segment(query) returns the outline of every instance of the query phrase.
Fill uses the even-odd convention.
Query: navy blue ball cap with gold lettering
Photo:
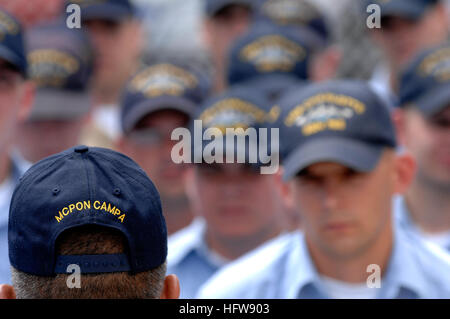
[[[279,105],[282,111],[279,122],[281,147],[286,156],[283,160],[284,170],[284,179],[289,180],[311,164],[322,162],[335,162],[361,172],[370,172],[375,168],[385,148],[396,148],[395,132],[387,105],[372,90],[366,82],[355,80],[334,80],[318,84],[311,84],[297,91],[290,92],[280,100]]]
[[[142,169],[130,158],[120,153],[107,149],[82,146],[78,146],[44,159],[32,166],[22,177],[13,194],[10,209],[8,231],[9,256],[11,265],[20,271],[37,276],[53,276],[60,273],[66,273],[68,264],[79,264],[82,273],[99,273],[122,272],[138,273],[156,268],[165,262],[167,254],[167,231],[159,194],[155,186]],[[128,248],[123,254],[87,255],[57,255],[55,249],[59,236],[66,231],[83,225],[95,225],[112,228],[121,232],[127,240]]]
[[[216,132],[214,136],[217,140],[221,139],[226,151],[245,154],[245,163],[256,164],[255,167],[261,166],[260,155],[258,150],[261,145],[267,146],[267,150],[271,151],[271,146],[274,145],[271,141],[270,127],[272,123],[276,122],[280,113],[278,106],[274,106],[261,92],[253,87],[244,85],[235,85],[224,92],[212,96],[204,102],[191,124],[191,136],[195,136],[196,132],[195,121],[201,121],[202,127],[202,135],[207,134],[206,131],[212,132]],[[202,139],[201,143],[192,142],[193,162],[197,163],[201,162],[202,151],[208,146],[211,140]],[[232,150],[226,150],[227,140],[230,136],[229,129],[234,130],[231,134],[237,133],[233,138],[242,134],[248,143],[241,145],[234,143]],[[268,134],[256,134],[255,139],[251,140],[248,129],[255,132],[259,132],[264,129]],[[251,158],[255,158],[254,163],[250,163]]]
[[[403,108],[414,108],[418,110],[426,116],[432,116],[438,113],[446,107],[450,105],[450,44],[446,43],[434,48],[428,49],[418,54],[405,69],[400,75],[399,82],[399,92],[400,106]]]
[[[251,12],[255,10],[257,8],[258,2],[260,0],[205,0],[204,9],[206,15],[210,17],[212,17],[219,13],[222,10],[229,6],[233,5],[237,5],[247,7]]]
[[[92,104],[90,91],[90,87],[93,71],[93,50],[87,34],[83,30],[67,28],[62,21],[38,25],[26,32],[26,40],[28,45],[27,56],[29,68],[29,77],[36,85],[36,96],[29,120],[71,120],[87,114],[90,110]]]
[[[128,133],[146,116],[155,112],[163,110],[174,110],[186,115],[190,118],[192,117],[208,95],[211,89],[210,81],[207,74],[191,67],[189,67],[170,61],[165,62],[153,63],[144,67],[134,75],[130,79],[121,97],[121,121],[123,132]]]
[[[2,59],[9,63],[12,67],[16,69],[25,77],[27,76],[27,64],[23,31],[22,27],[18,20],[4,10],[0,9],[0,59]]]
[[[417,20],[421,18],[427,10],[427,9],[436,4],[441,0],[366,0],[365,5],[376,4],[380,6],[381,14],[382,17],[394,16],[407,18]]]
[[[255,16],[255,20],[270,21],[277,24],[285,26],[289,25],[294,26],[306,27],[315,33],[322,41],[322,46],[326,45],[332,41],[332,32],[330,28],[329,18],[314,1],[304,0],[260,0],[259,6]]]
[[[302,28],[286,26],[281,26],[268,22],[261,21],[254,24],[249,31],[237,39],[230,49],[228,60],[227,81],[230,86],[238,84],[252,85],[259,89],[270,97],[273,96],[278,97],[285,89],[309,78],[308,70],[308,66],[313,48],[318,46],[319,41],[315,35],[306,28]]]
[[[278,113],[268,99],[257,89],[244,85],[236,85],[229,88],[225,91],[219,94],[213,95],[206,100],[197,111],[195,119],[202,120],[204,128],[216,127],[222,129],[229,127],[232,128],[240,127],[244,128],[253,127],[262,127],[274,121],[278,118]]]
[[[115,21],[119,22],[127,18],[132,17],[137,15],[137,11],[131,0],[66,0],[65,8],[70,5],[73,4],[79,5],[81,10],[81,18],[83,21],[94,20],[104,20]]]

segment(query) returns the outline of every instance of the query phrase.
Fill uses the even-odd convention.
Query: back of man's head
[[[108,149],[83,146],[78,146],[49,157],[35,164],[23,175],[12,196],[8,228],[8,244],[14,290],[11,286],[0,288],[0,298],[13,294],[20,298],[176,298],[179,292],[178,279],[174,276],[165,276],[167,251],[167,231],[158,191],[146,174],[134,161],[122,154]]]
[[[125,299],[158,299],[162,293],[166,270],[166,262],[160,266],[154,269],[132,275],[126,272],[94,274],[81,274],[80,279],[80,288],[69,288],[68,282],[71,283],[71,274],[59,274],[53,277],[44,277],[27,274],[12,267],[12,282],[18,299],[52,299],[56,298],[67,299],[94,299],[98,298]],[[125,237],[117,230],[100,226],[87,225],[68,230],[61,234],[56,243],[56,254],[61,255],[115,254],[126,253],[127,245]]]

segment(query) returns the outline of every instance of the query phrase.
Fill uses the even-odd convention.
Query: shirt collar
[[[209,264],[218,269],[219,268],[223,266],[229,262],[230,261],[210,249],[207,245],[205,240],[204,239],[204,232],[203,235],[202,240],[199,241],[195,248],[195,250],[199,256],[200,256],[206,260]]]
[[[411,244],[411,240],[407,237],[403,230],[397,227],[394,227],[394,242],[390,260],[383,281],[383,285],[386,285],[382,291],[383,298],[402,298],[405,293],[416,298],[426,298],[428,294],[428,283],[424,275],[423,270],[419,268],[419,264],[415,256],[415,247]]]
[[[13,151],[10,155],[11,169],[10,175],[7,178],[3,183],[5,187],[10,189],[10,194],[7,205],[4,206],[6,211],[0,211],[0,224],[7,224],[9,216],[9,206],[10,202],[15,186],[18,182],[20,178],[23,174],[31,165],[31,164],[24,160],[18,153]]]
[[[174,234],[170,241],[176,244],[168,246],[173,248],[170,257],[171,263],[176,264],[180,262],[190,253],[195,253],[198,257],[202,258],[215,268],[219,268],[227,263],[229,261],[224,258],[213,251],[207,246],[205,238],[206,228],[206,222],[201,218],[196,218],[190,225],[178,234]]]
[[[393,209],[395,217],[395,221],[402,227],[405,229],[409,229],[414,225],[412,220],[410,216],[410,213],[406,204],[404,197],[399,195],[394,197],[393,204]]]
[[[291,243],[291,247],[288,247],[288,251],[292,252],[288,256],[286,267],[286,272],[287,276],[284,276],[284,280],[282,290],[287,291],[287,298],[324,298],[324,296],[320,294],[317,288],[320,284],[319,276],[309,254],[305,239],[303,233],[299,232],[294,235]]]
[[[200,218],[197,218],[192,221],[192,223],[183,229],[175,233],[168,238],[168,245],[169,249],[168,254],[168,261],[170,261],[170,264],[177,264],[186,257],[189,253],[194,252],[196,248],[200,246],[206,226],[204,220]]]
[[[33,165],[23,157],[20,153],[18,149],[13,149],[10,155],[11,160],[12,164],[12,176],[15,181],[18,181],[21,176]]]

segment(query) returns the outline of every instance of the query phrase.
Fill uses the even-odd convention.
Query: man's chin
[[[184,192],[176,193],[172,192],[168,193],[165,193],[162,189],[158,189],[160,196],[164,209],[188,209],[190,203],[185,193]]]
[[[323,244],[323,247],[328,255],[334,258],[342,260],[350,259],[354,258],[358,256],[366,251],[366,246],[361,244],[361,241],[356,238],[352,237],[346,237],[348,238],[335,239],[329,242]]]
[[[446,192],[450,192],[450,170],[445,168],[439,169],[438,170],[435,166],[435,171],[431,174],[430,174],[426,177],[421,174],[419,175],[418,173],[418,177],[424,182],[433,188],[437,190],[440,190]],[[422,175],[421,179],[420,175]]]

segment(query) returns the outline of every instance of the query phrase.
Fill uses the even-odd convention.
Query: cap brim
[[[26,70],[25,70],[19,66],[22,65],[21,60],[15,53],[6,47],[0,44],[0,58],[6,61],[16,68],[22,75],[26,76]]]
[[[437,87],[427,94],[423,96],[414,103],[419,110],[426,116],[432,116],[440,112],[446,107],[450,105],[450,83],[446,83]]]
[[[260,75],[252,78],[240,84],[256,89],[260,91],[270,98],[272,97],[276,98],[285,91],[294,86],[304,83],[305,80],[300,79],[294,76],[287,74],[269,74],[265,75]]]
[[[124,132],[128,132],[132,130],[137,124],[141,119],[148,115],[157,111],[166,110],[174,110],[184,114],[191,118],[195,112],[196,108],[195,104],[189,100],[185,98],[173,96],[163,96],[155,98],[144,101],[132,108],[125,118],[123,124],[123,128]]]
[[[325,162],[331,162],[340,164],[360,172],[369,172],[374,170],[386,146],[381,146],[369,145],[358,141],[341,138],[317,138],[292,151],[288,156],[285,162],[283,178],[286,181],[297,175],[302,170],[313,164]]]
[[[126,18],[134,15],[134,12],[127,8],[122,6],[111,4],[94,4],[87,7],[81,7],[81,17],[83,21],[90,20],[104,20],[117,21],[121,21]]]
[[[381,6],[381,17],[395,16],[407,18],[415,20],[419,19],[423,15],[426,10],[426,6],[415,3],[410,0],[404,1],[392,1],[388,3]]]
[[[250,0],[221,0],[217,1],[207,1],[206,6],[206,14],[211,17],[215,15],[221,11],[221,10],[230,5],[241,5],[249,7],[251,10],[254,7]]]
[[[35,101],[28,121],[49,120],[69,120],[81,117],[87,114],[90,110],[92,104],[91,95],[87,92],[74,92],[61,90],[43,89],[38,89],[35,96]]]
[[[208,152],[204,152],[206,147],[213,141],[204,140],[199,144],[193,143],[191,151],[192,151],[192,155],[193,163],[204,163],[213,162],[216,157],[223,159],[223,163],[226,163],[226,156],[230,156],[230,151],[227,148],[226,141],[227,137],[225,133],[222,137],[222,143],[223,149],[215,149],[216,154],[209,154]],[[260,160],[258,156],[258,149],[259,145],[252,140],[246,139],[245,145],[236,142],[236,136],[235,139],[235,143],[233,143],[233,149],[231,150],[231,154],[233,154],[233,163],[238,163],[238,159],[244,160],[244,163],[240,164],[247,164],[258,167],[263,165]],[[254,152],[249,152],[254,149]]]

